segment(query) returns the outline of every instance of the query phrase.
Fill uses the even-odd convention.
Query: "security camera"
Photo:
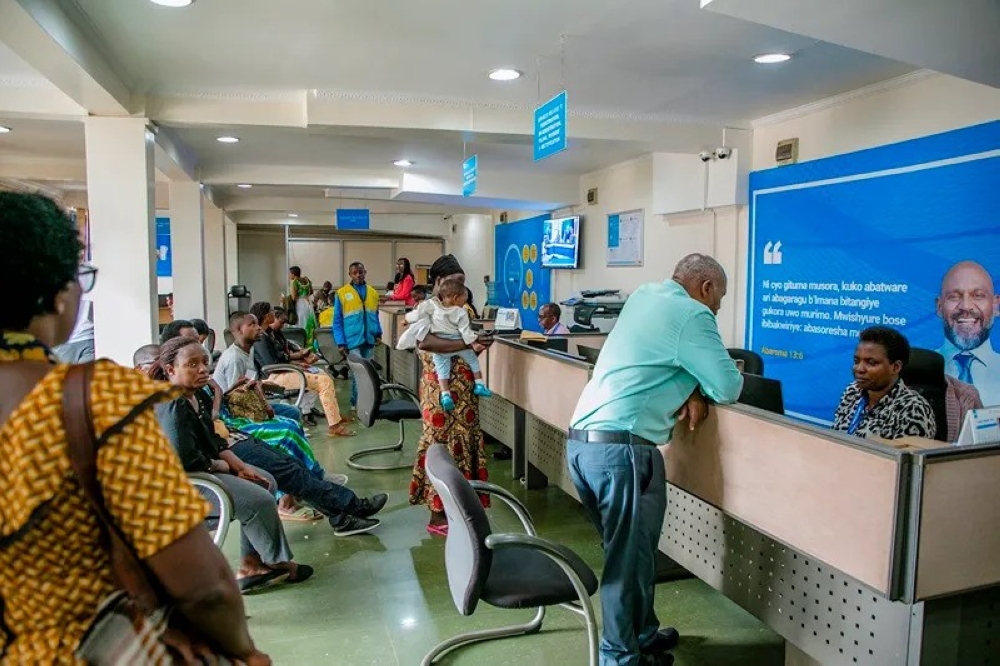
[[[697,155],[701,161],[706,163],[712,160],[713,156],[713,153],[706,151],[702,151]]]
[[[724,160],[729,158],[732,154],[732,149],[727,147],[720,147],[715,150],[715,156],[720,160]]]

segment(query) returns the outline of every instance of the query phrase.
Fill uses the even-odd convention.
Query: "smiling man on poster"
[[[945,357],[947,374],[976,387],[984,404],[988,406],[1000,404],[1000,355],[993,350],[990,340],[992,326],[1000,308],[1000,297],[997,296],[992,278],[983,266],[973,261],[966,260],[954,264],[944,276],[936,306],[944,325],[945,343],[938,351]]]

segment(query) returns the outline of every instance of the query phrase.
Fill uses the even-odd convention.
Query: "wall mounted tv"
[[[543,268],[562,269],[575,269],[579,266],[580,216],[562,218],[546,220],[543,225],[544,230],[541,246],[542,264]]]

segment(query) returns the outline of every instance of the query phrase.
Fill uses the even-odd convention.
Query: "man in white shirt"
[[[549,303],[542,306],[539,312],[539,323],[542,328],[545,335],[570,335],[570,331],[565,325],[560,322],[561,314],[561,309],[557,303]]]
[[[974,261],[961,261],[950,268],[942,281],[941,292],[936,302],[937,312],[944,324],[945,343],[938,351],[944,356],[946,363],[946,373],[962,382],[974,385],[980,394],[983,404],[988,406],[1000,405],[1000,355],[991,347],[990,336],[993,322],[1000,312],[1000,300],[995,291],[993,280],[984,267]]]

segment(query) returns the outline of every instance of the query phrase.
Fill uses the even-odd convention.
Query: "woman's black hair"
[[[859,336],[859,341],[863,343],[871,343],[880,345],[885,349],[886,355],[890,363],[901,362],[901,369],[905,369],[909,362],[911,348],[908,340],[902,333],[895,329],[883,326],[875,326],[864,329]]]
[[[479,314],[474,304],[473,292],[470,288],[466,287],[467,291],[467,304],[473,312],[474,318],[479,318]]]
[[[202,335],[207,336],[210,332],[210,328],[204,320],[200,319],[191,319],[190,321],[193,327],[200,336]]]
[[[301,277],[301,270],[299,266],[293,266],[289,268],[289,271],[294,277],[299,278]]]
[[[257,318],[258,322],[262,324],[264,319],[272,310],[271,304],[267,302],[262,301],[253,304],[250,309],[250,314],[253,314]]]
[[[168,381],[168,376],[166,371],[166,367],[175,365],[180,352],[187,347],[193,345],[198,347],[203,353],[207,353],[198,340],[193,338],[183,336],[170,339],[161,345],[159,355],[156,361],[150,367],[147,371],[147,375],[154,380]]]
[[[401,282],[404,277],[408,275],[415,280],[415,276],[412,270],[411,264],[408,258],[403,257],[399,259],[397,263],[402,262],[404,267],[402,273],[397,273],[394,282],[398,283]]]
[[[76,279],[83,248],[78,229],[70,217],[52,200],[42,195],[6,192],[0,192],[0,246],[8,249],[4,259],[4,284],[18,286],[6,290],[4,306],[0,315],[0,330],[21,331],[27,328],[35,317],[53,312],[57,295]]]
[[[455,257],[451,254],[447,254],[437,259],[430,268],[428,273],[428,277],[431,287],[435,285],[439,278],[454,275],[459,273],[464,274],[464,271]]]

